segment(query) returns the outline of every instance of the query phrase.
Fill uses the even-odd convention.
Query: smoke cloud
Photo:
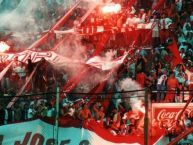
[[[41,27],[43,27],[42,25],[38,25],[36,24],[35,15],[36,10],[38,10],[38,7],[41,8],[40,0],[31,1],[27,0],[22,0],[18,3],[19,4],[15,3],[16,7],[14,8],[16,9],[8,10],[0,14],[0,19],[2,23],[0,25],[1,28],[5,28],[8,29],[13,32],[36,32],[39,28],[42,29]]]
[[[83,45],[81,41],[81,37],[76,35],[67,35],[66,37],[65,35],[65,40],[61,46],[56,50],[57,53],[63,56],[73,59],[79,60],[81,62],[85,62],[87,58],[87,51],[86,46]]]
[[[78,35],[71,34],[64,36],[65,41],[61,44],[59,48],[57,48],[56,53],[57,53],[63,56],[72,60],[72,63],[64,64],[64,63],[59,65],[55,64],[52,64],[54,68],[58,69],[59,70],[63,70],[68,74],[70,74],[69,77],[72,77],[80,75],[80,73],[90,66],[86,65],[88,64],[85,64],[87,60],[91,57],[91,52],[95,51],[94,50],[94,47],[91,42],[90,44],[89,42],[83,43],[82,37]],[[82,92],[87,93],[99,83],[105,80],[107,76],[108,71],[102,71],[99,69],[93,67],[87,74],[85,78],[86,79],[81,80],[81,81],[78,85],[75,90],[77,92]],[[97,56],[105,62],[106,60],[107,62],[112,60],[116,54],[115,51],[107,51],[107,52],[102,55],[104,56]],[[73,63],[73,62],[77,62],[78,63]]]
[[[140,91],[138,92],[134,90],[142,90],[141,86],[136,82],[129,78],[125,78],[127,79],[122,80],[119,85],[120,85],[120,88],[125,91],[132,91],[134,92],[129,92],[124,94],[124,101],[126,101],[131,104],[132,110],[137,110],[143,113],[145,113],[144,102],[144,95],[145,95],[144,91]]]
[[[56,1],[50,2],[52,1],[32,0],[1,0],[0,3],[0,21],[1,21],[0,25],[0,29],[5,30],[6,30],[13,33],[13,35],[22,41],[26,41],[28,39],[33,39],[30,37],[33,37],[38,34],[42,32],[47,31],[53,25],[57,18],[57,8],[59,7],[63,9],[64,10],[70,6],[74,1],[75,0],[68,1],[68,3],[67,4],[64,0]]]

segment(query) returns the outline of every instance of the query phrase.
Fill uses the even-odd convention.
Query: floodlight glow
[[[4,52],[8,50],[9,50],[10,46],[4,42],[2,41],[0,41],[0,52]]]
[[[121,9],[121,5],[120,4],[116,4],[112,3],[108,5],[106,5],[103,7],[102,8],[102,12],[105,13],[118,13]]]

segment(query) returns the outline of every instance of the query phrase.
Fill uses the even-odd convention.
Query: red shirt
[[[136,76],[136,80],[143,88],[145,84],[145,81],[146,75],[142,72],[143,73],[138,73]]]
[[[178,88],[178,84],[179,86],[178,81],[175,77],[170,77],[167,82],[168,91],[169,90]]]

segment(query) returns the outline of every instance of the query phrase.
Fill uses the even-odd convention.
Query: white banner
[[[14,60],[15,57],[18,57],[18,60],[22,62],[27,62],[27,59],[31,58],[32,62],[37,62],[41,60],[43,58],[49,62],[57,67],[62,67],[69,66],[69,64],[75,66],[82,66],[86,64],[100,69],[103,70],[109,70],[119,65],[123,62],[127,55],[127,54],[117,58],[118,59],[110,60],[101,60],[103,59],[99,56],[94,57],[89,59],[87,62],[83,62],[80,60],[76,60],[62,56],[63,55],[58,54],[53,51],[43,51],[39,52],[30,50],[25,50],[25,51],[18,53],[0,53],[0,63],[2,63],[8,61]]]
[[[104,60],[102,57],[98,56],[93,57],[89,59],[86,63],[87,64],[100,69],[103,70],[109,70],[118,66],[123,63],[125,59],[127,56],[127,54],[124,55],[113,60]]]
[[[53,51],[41,51],[41,52],[29,50],[24,50],[26,51],[23,51],[19,53],[0,53],[0,62],[5,62],[9,60],[10,62],[10,60],[14,60],[15,57],[18,57],[18,60],[23,62],[27,62],[27,59],[31,58],[32,62],[37,62],[41,60],[43,58],[44,58],[48,61],[54,63],[63,62],[68,63],[72,62],[70,63],[81,63],[81,62],[77,60],[73,60],[71,59],[58,54]]]
[[[30,121],[22,123],[18,123],[9,125],[0,126],[0,145],[53,145],[54,141],[54,133],[53,135],[54,130],[54,126],[51,125],[44,122],[40,120],[33,120],[35,121]],[[139,145],[139,143],[129,143],[131,144],[125,143],[121,143],[120,139],[118,143],[114,143],[110,141],[105,140],[104,137],[102,138],[95,133],[86,129],[80,128],[69,127],[65,128],[59,127],[58,138],[58,145]],[[113,134],[112,137],[113,139]]]

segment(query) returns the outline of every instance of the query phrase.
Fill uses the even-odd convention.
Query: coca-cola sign
[[[153,103],[152,106],[152,125],[155,126],[159,125],[160,127],[163,126],[172,126],[172,125],[178,118],[186,103]],[[185,111],[189,116],[192,116],[193,112],[193,103],[189,104],[189,105]]]

